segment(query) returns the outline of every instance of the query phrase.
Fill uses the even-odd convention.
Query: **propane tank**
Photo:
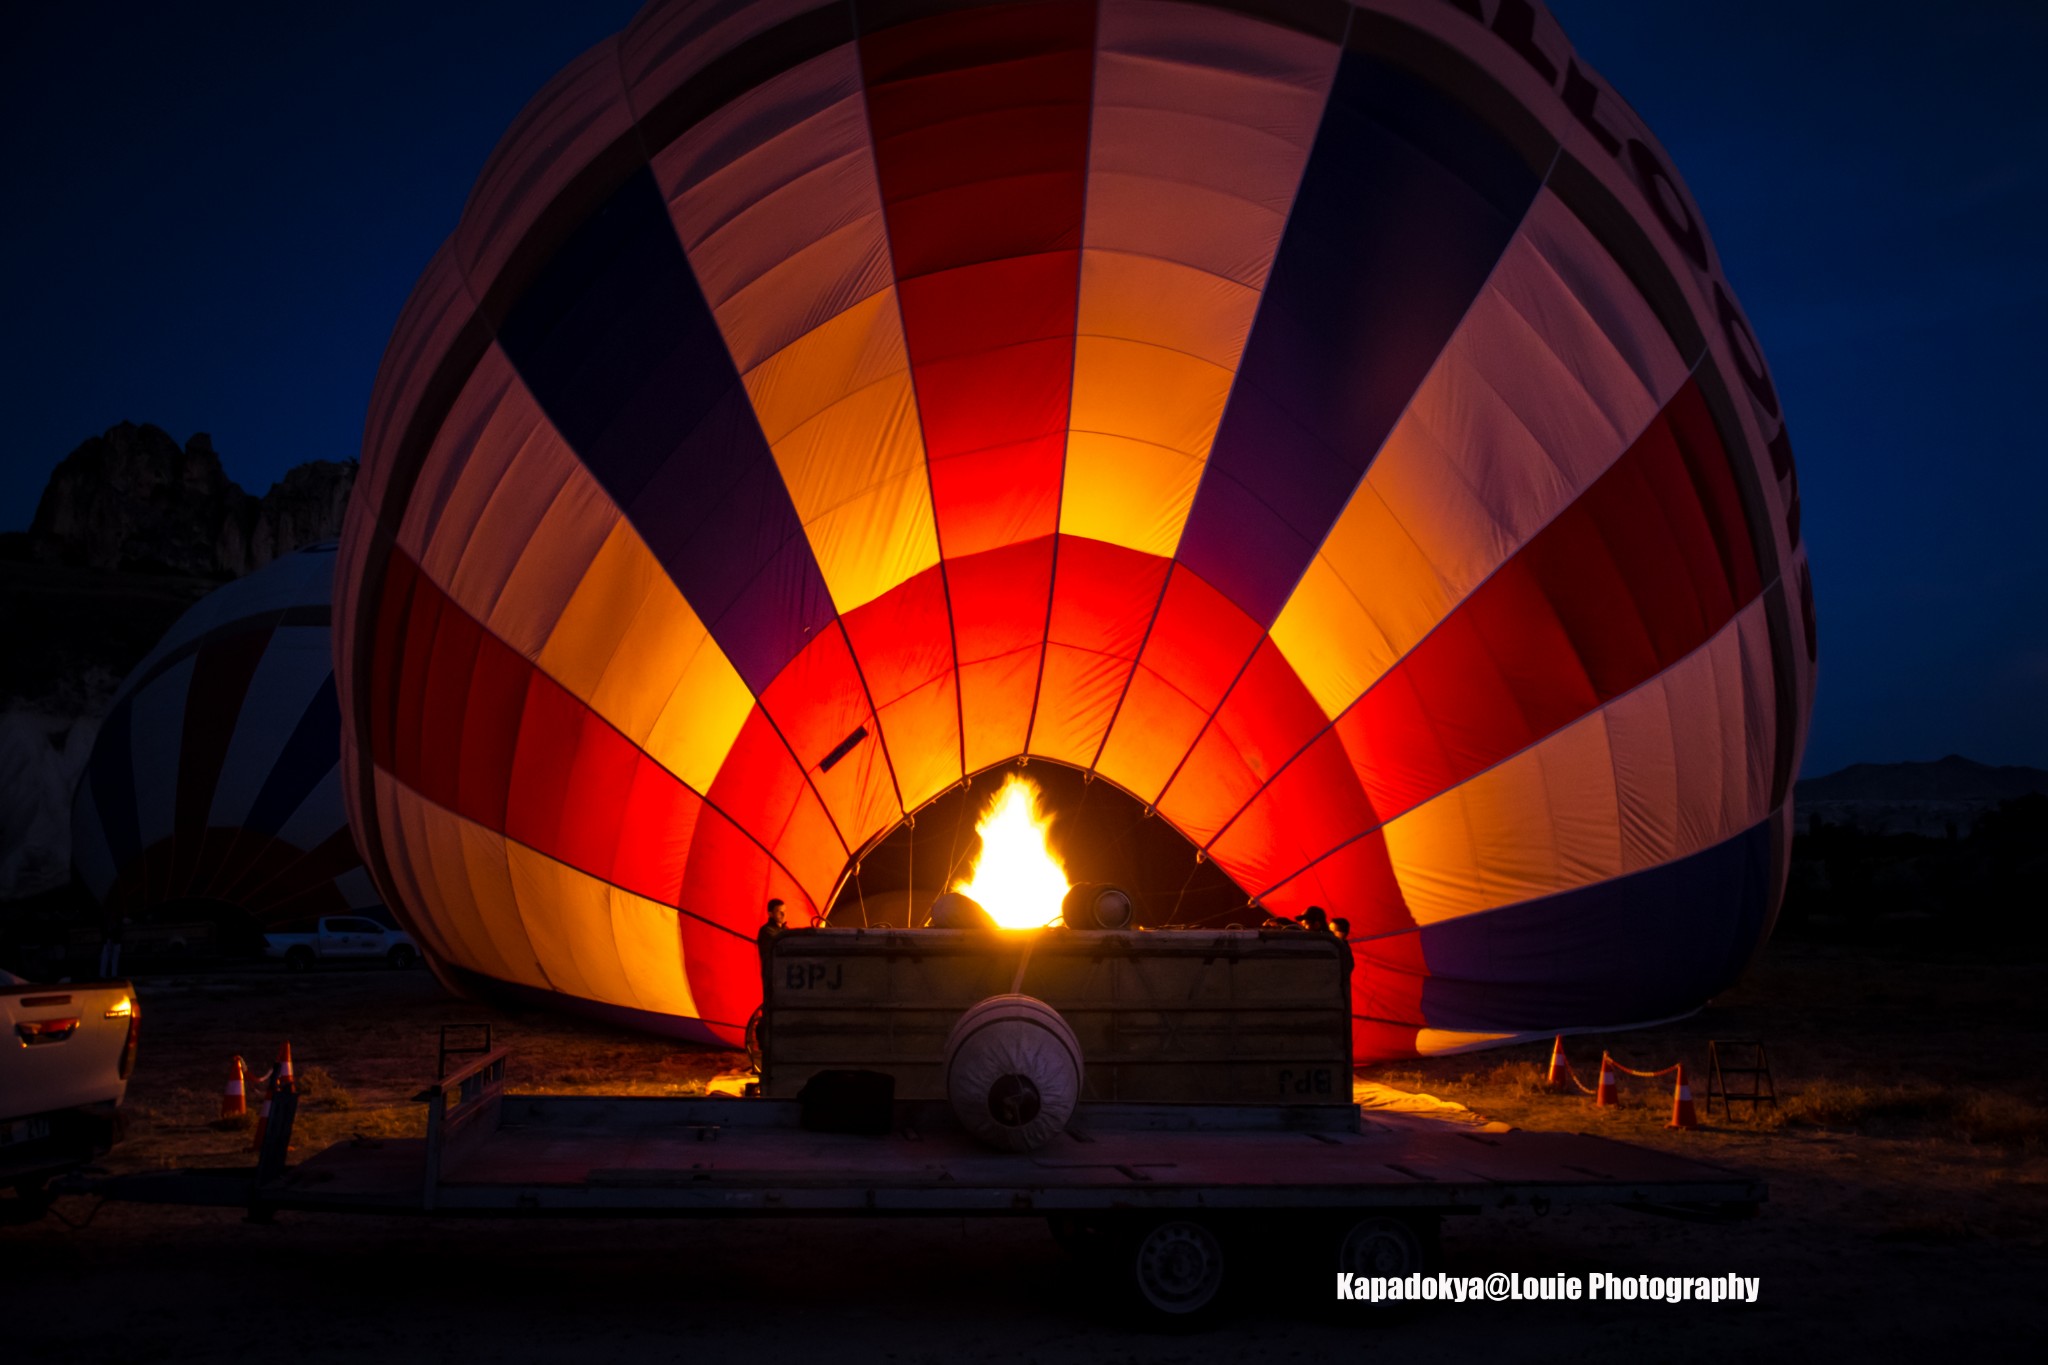
[[[944,1054],[945,1087],[951,1108],[963,1127],[978,1140],[1002,1150],[1025,1151],[1037,1148],[1065,1129],[1079,1100],[1083,1071],[1082,1052],[1072,1031],[1057,1011],[1034,996],[1007,994],[986,998],[963,1013],[950,1032]]]
[[[1133,899],[1122,888],[1106,883],[1081,883],[1071,887],[1063,900],[1061,910],[1062,921],[1068,928],[1086,930],[1101,929],[1117,930],[1133,928],[1135,916]]]

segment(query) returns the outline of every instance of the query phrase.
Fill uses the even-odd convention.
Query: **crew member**
[[[775,941],[786,932],[784,901],[778,898],[767,901],[764,923],[757,933],[756,940],[762,975],[764,1005],[769,993],[772,952]]]
[[[762,1063],[761,1055],[768,1026],[768,1006],[772,986],[771,975],[774,943],[786,932],[784,901],[772,897],[767,903],[764,921],[756,936],[757,950],[761,971],[762,1001],[749,1022],[748,1050],[751,1062],[758,1072]]]

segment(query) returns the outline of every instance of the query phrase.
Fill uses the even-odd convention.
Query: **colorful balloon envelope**
[[[1359,1055],[1392,1055],[1683,1014],[1732,980],[1769,927],[1786,869],[1790,793],[1813,683],[1814,637],[1791,451],[1770,376],[1688,194],[1657,142],[1529,3],[1050,0],[997,3],[655,3],[544,89],[506,135],[399,321],[375,391],[343,553],[336,627],[350,804],[372,872],[449,979],[734,1044],[761,991],[753,933],[768,897],[822,913],[864,849],[967,776],[1024,755],[1089,770],[1156,810],[1265,908],[1348,918]]]
[[[199,919],[230,908],[255,928],[309,927],[320,915],[377,909],[379,900],[352,838],[341,794],[341,729],[331,645],[332,586],[337,547],[332,542],[297,551],[209,594],[184,614],[125,680],[100,731],[73,803],[73,860],[78,878],[116,921],[176,910]]]

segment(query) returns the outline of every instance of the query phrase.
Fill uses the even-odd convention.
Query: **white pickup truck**
[[[16,1198],[0,1202],[0,1224],[40,1217],[46,1203],[43,1187],[50,1178],[105,1154],[120,1139],[119,1109],[136,1056],[140,1014],[129,982],[35,984],[0,969],[0,1129],[0,1188],[12,1188]]]
[[[418,959],[418,949],[409,935],[361,916],[331,916],[320,919],[316,933],[265,934],[265,957],[282,960],[290,970],[304,971],[324,962],[365,962],[381,960],[394,968],[410,968]]]

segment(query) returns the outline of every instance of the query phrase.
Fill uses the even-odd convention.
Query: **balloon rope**
[[[1113,853],[1124,845],[1125,841],[1133,834],[1146,817],[1143,807],[1140,807],[1139,813],[1133,817],[1109,847],[1109,852]]]
[[[971,801],[965,804],[965,810],[953,820],[944,884],[940,888],[941,893],[949,889],[958,869],[960,827],[963,818],[972,812],[973,807]],[[962,791],[971,792],[971,778]]]
[[[1180,911],[1187,890],[1200,867],[1201,862],[1199,854],[1192,864],[1189,872],[1181,887],[1165,927],[1171,928],[1177,924]]]

